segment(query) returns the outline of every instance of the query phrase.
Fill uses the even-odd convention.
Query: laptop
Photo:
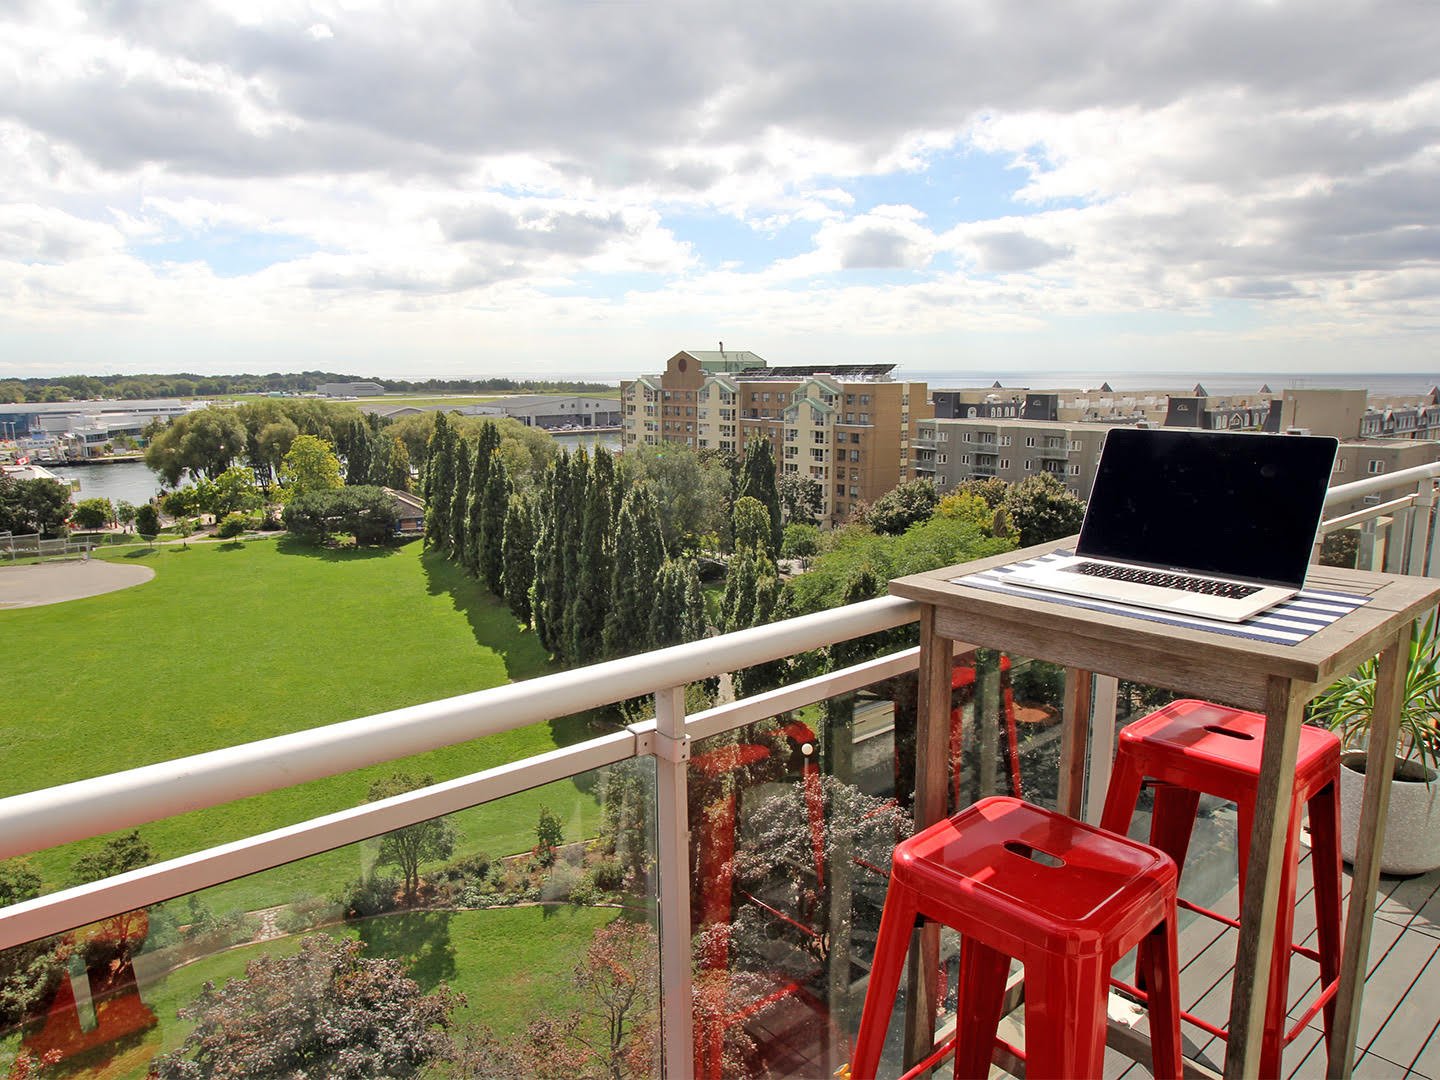
[[[1114,428],[1107,435],[1074,555],[1009,572],[1005,580],[1035,588],[1238,623],[1296,594],[1303,587],[1339,442],[1333,437],[1216,432],[1182,429]]]

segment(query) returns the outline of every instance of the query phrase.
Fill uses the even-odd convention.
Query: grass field
[[[548,663],[538,643],[487,592],[445,560],[422,553],[420,545],[366,551],[320,551],[282,539],[108,552],[106,558],[143,560],[157,571],[155,579],[137,588],[57,605],[0,612],[0,637],[6,641],[5,718],[0,724],[0,795],[13,794],[481,689],[545,673]],[[587,736],[581,721],[563,719],[142,826],[141,832],[162,858],[196,850],[364,802],[371,781],[400,769],[447,779],[536,754]],[[457,816],[461,851],[486,850],[492,857],[530,848],[541,803],[558,812],[570,839],[593,834],[595,800],[568,780]],[[223,886],[211,900],[216,909],[266,907],[308,895],[330,895],[356,874],[355,856],[341,850]],[[49,890],[67,883],[74,857],[100,843],[94,840],[32,856]]]

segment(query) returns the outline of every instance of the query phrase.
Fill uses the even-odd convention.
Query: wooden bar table
[[[1088,609],[1046,599],[1042,592],[1021,596],[956,584],[949,580],[1073,546],[1072,538],[971,563],[905,577],[890,582],[890,592],[922,603],[915,818],[917,831],[945,816],[950,667],[957,642],[1059,663],[1067,668],[1059,809],[1079,817],[1088,737],[1091,674],[1105,674],[1265,714],[1267,721],[1262,751],[1261,789],[1251,837],[1248,887],[1243,902],[1229,1024],[1226,1077],[1254,1077],[1258,1065],[1279,882],[1299,734],[1306,703],[1337,678],[1376,654],[1380,657],[1356,863],[1348,911],[1329,1076],[1350,1075],[1379,873],[1379,838],[1385,827],[1389,796],[1388,767],[1395,741],[1413,620],[1440,598],[1440,580],[1311,566],[1307,587],[1369,597],[1369,602],[1297,644],[1287,646]],[[930,990],[938,951],[938,929],[921,930],[906,1033],[909,1051],[932,1043],[935,1007]]]

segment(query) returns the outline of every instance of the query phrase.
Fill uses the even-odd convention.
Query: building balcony
[[[1062,445],[1060,446],[1043,446],[1034,448],[1035,453],[1039,458],[1049,460],[1066,460],[1070,452],[1066,446]]]
[[[551,751],[0,909],[0,949],[19,949],[7,959],[57,957],[37,974],[51,995],[32,1023],[0,1032],[4,1053],[58,1051],[64,1076],[143,1075],[152,1056],[181,1045],[191,1026],[175,1018],[210,978],[220,989],[260,956],[295,957],[307,935],[364,942],[366,958],[395,958],[427,995],[444,983],[467,993],[457,1025],[474,1025],[479,1007],[499,1042],[520,1044],[529,1020],[583,1023],[613,978],[639,986],[624,1051],[636,1076],[828,1076],[850,1059],[885,895],[889,850],[910,819],[918,652],[884,631],[913,636],[919,605],[889,596],[726,635],[0,800],[0,859],[166,821],[271,792],[399,761],[417,754],[573,717],[620,702],[648,698],[651,707],[635,722],[563,726],[579,739]],[[958,804],[1011,789],[1038,805],[1056,806],[1064,674],[1057,666],[982,651],[960,657],[970,687],[955,703],[962,739],[951,786]],[[1440,984],[1440,875],[1384,882],[1358,1042],[1371,1075],[1436,1075],[1435,991]],[[1435,573],[1433,467],[1364,480],[1331,492],[1331,507],[1381,493],[1385,503],[1327,519],[1322,533],[1357,530],[1363,567]],[[1226,1020],[1234,932],[1181,921],[1184,1006],[1218,1024]],[[1234,811],[1205,805],[1186,868],[1186,895],[1220,909],[1235,903]],[[420,858],[415,889],[362,887],[382,841],[434,823],[457,838],[456,854]],[[1090,744],[1104,745],[1155,696],[1098,675],[1091,689]],[[715,705],[687,704],[686,687],[760,665],[788,670],[764,690],[738,682],[735,696]],[[1324,1075],[1319,1021],[1310,1021],[1285,1056],[1286,1075]],[[537,806],[558,813],[568,840],[548,861],[531,852]],[[1108,758],[1095,756],[1083,785],[1086,817],[1096,818],[1108,783]],[[1219,1064],[1224,1045],[1190,1031],[1193,1051]],[[1017,735],[1013,770],[994,752],[1012,721]],[[234,909],[246,917],[202,923],[196,912]],[[890,1049],[883,1074],[900,1072],[898,1046]],[[944,1001],[940,1024],[954,1026],[954,1001]],[[1113,1076],[1129,1067],[1116,1040]],[[311,1075],[327,1075],[324,1059],[306,1063]]]

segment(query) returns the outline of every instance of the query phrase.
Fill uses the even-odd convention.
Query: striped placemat
[[[954,583],[1014,595],[1031,597],[1053,603],[1110,613],[1148,621],[1285,645],[1297,644],[1369,601],[1366,596],[1309,589],[1241,623],[1233,623],[1137,607],[1100,599],[1086,598],[1038,589],[1006,579],[1016,567],[1040,565],[1071,553],[1056,551],[1036,559],[1022,561],[949,580]]]

